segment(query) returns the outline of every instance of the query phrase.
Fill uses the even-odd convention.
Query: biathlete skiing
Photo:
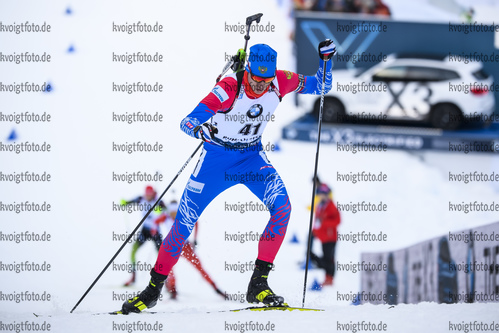
[[[246,67],[239,72],[225,76],[197,106],[190,114],[181,121],[180,128],[187,135],[204,141],[203,148],[197,164],[183,192],[176,217],[172,227],[161,245],[155,265],[151,272],[150,282],[140,294],[124,302],[121,312],[125,314],[132,312],[140,312],[156,305],[162,288],[169,273],[178,260],[186,241],[203,211],[217,195],[237,184],[243,184],[269,208],[270,218],[258,245],[258,253],[254,269],[247,289],[246,300],[250,303],[263,303],[267,305],[282,305],[285,299],[278,295],[269,287],[267,279],[275,258],[284,239],[291,211],[290,201],[283,181],[268,159],[262,148],[261,137],[267,124],[283,97],[292,92],[320,95],[324,88],[325,94],[332,88],[332,61],[328,61],[336,52],[335,44],[330,40],[325,40],[318,45],[320,60],[319,69],[313,77],[277,69],[277,53],[267,44],[256,44],[251,47]]]
[[[134,284],[136,279],[136,254],[139,248],[149,240],[153,241],[158,251],[161,245],[163,238],[159,230],[159,224],[165,220],[162,216],[164,213],[159,216],[152,214],[148,215],[139,234],[138,235],[136,240],[133,245],[131,253],[132,271],[132,277],[123,286],[130,286]],[[152,186],[147,186],[145,190],[145,194],[129,201],[123,200],[121,201],[121,205],[125,206],[130,205],[137,205],[142,211],[144,216],[150,208],[155,204],[157,194]],[[161,200],[156,207],[154,212],[160,212],[166,209],[166,205]]]

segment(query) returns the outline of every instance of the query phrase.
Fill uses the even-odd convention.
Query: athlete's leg
[[[133,244],[132,249],[131,256],[131,260],[133,267],[133,271],[135,271],[136,259],[136,254],[138,250],[144,243],[138,240]]]
[[[203,268],[200,261],[198,256],[195,253],[192,247],[192,245],[188,242],[186,242],[183,249],[182,256],[192,264],[201,274],[206,281],[210,284],[214,286],[215,286],[215,283],[213,282],[208,274]]]
[[[138,250],[145,242],[148,238],[148,233],[147,233],[145,228],[142,228],[138,236],[136,241],[133,245],[132,248],[131,257],[131,261],[133,265],[133,270],[135,271],[136,258],[136,254]]]
[[[136,275],[136,254],[138,250],[144,243],[146,239],[146,237],[144,234],[144,229],[141,229],[141,230],[137,239],[134,243],[132,247],[131,255],[132,271],[132,275],[130,279],[126,282],[125,282],[124,286],[130,286],[134,284],[135,283]]]
[[[244,184],[266,205],[269,210],[271,217],[259,241],[258,250],[258,256],[255,262],[255,269],[251,277],[246,297],[246,300],[251,303],[256,303],[260,302],[277,305],[284,303],[284,298],[275,294],[269,286],[267,280],[269,274],[273,266],[273,262],[284,239],[290,215],[291,207],[289,200],[283,181],[268,160],[263,152],[259,154],[254,154],[244,165],[244,172],[252,176],[248,177],[253,180]],[[251,172],[256,175],[253,178]]]
[[[273,263],[285,236],[290,216],[291,206],[289,198],[284,184],[280,176],[268,160],[262,151],[258,156],[252,159],[251,163],[245,165],[246,172],[252,172],[256,174],[253,181],[244,183],[263,203],[268,209],[271,215],[265,229],[259,242],[258,251],[258,259],[266,262]]]
[[[334,253],[336,242],[327,242],[322,244],[323,251],[324,255],[323,259],[323,263],[326,274],[325,280],[322,284],[323,286],[332,285],[335,271],[334,258]]]
[[[320,268],[324,268],[322,258],[315,254],[316,253],[310,252],[310,261],[318,267]]]
[[[154,271],[160,274],[167,275],[171,270],[178,260],[187,239],[192,232],[195,224],[206,207],[216,196],[228,188],[236,184],[235,182],[225,178],[225,170],[223,164],[229,159],[223,153],[215,151],[203,149],[200,159],[187,184],[180,201],[175,221],[169,233],[164,240],[160,248],[155,266]]]
[[[172,269],[168,275],[168,277],[165,285],[167,290],[170,294],[171,299],[176,299],[177,294],[176,287],[176,282],[175,275],[173,269]]]
[[[335,252],[335,248],[336,242],[328,242],[322,244],[324,255],[323,261],[324,263],[324,270],[325,268],[327,274],[333,276],[334,276],[335,272],[335,260],[334,256]]]

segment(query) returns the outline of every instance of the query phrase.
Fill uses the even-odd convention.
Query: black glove
[[[214,139],[215,134],[217,134],[218,130],[215,126],[210,123],[205,123],[203,124],[198,126],[194,128],[194,134],[197,138],[209,143]]]
[[[320,58],[326,61],[330,60],[336,53],[336,46],[332,40],[326,39],[326,40],[319,43],[318,49]]]

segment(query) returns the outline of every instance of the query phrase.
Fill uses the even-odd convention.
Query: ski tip
[[[130,315],[128,314],[133,313],[135,314],[137,312],[123,312],[123,310],[119,310],[117,311],[109,312],[106,314],[115,315]],[[151,311],[143,311],[136,314],[155,314],[159,312]]]
[[[120,315],[118,314],[127,315],[124,313],[120,310],[117,311],[109,312],[110,315]]]

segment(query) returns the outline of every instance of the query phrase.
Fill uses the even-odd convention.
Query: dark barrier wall
[[[326,13],[296,12],[296,25],[295,40],[297,48],[297,71],[308,76],[317,72],[318,62],[317,49],[318,43],[326,38],[332,39],[337,46],[338,52],[334,62],[334,69],[370,67],[383,60],[383,57],[393,53],[435,54],[444,55],[459,55],[455,62],[463,62],[478,59],[482,60],[485,70],[494,77],[494,82],[499,82],[499,49],[495,48],[494,39],[496,35],[499,43],[499,25],[495,22],[495,26],[482,24],[472,25],[454,24],[406,22],[377,19],[371,16],[343,15]],[[499,103],[499,91],[494,91],[496,102],[496,113]],[[375,30],[365,32],[364,30]]]
[[[362,271],[360,301],[362,303],[386,304],[417,303],[425,301],[441,303],[452,303],[499,302],[499,222],[488,225],[447,234],[397,251],[380,253],[363,253],[361,259],[364,266],[371,266],[368,270]]]

